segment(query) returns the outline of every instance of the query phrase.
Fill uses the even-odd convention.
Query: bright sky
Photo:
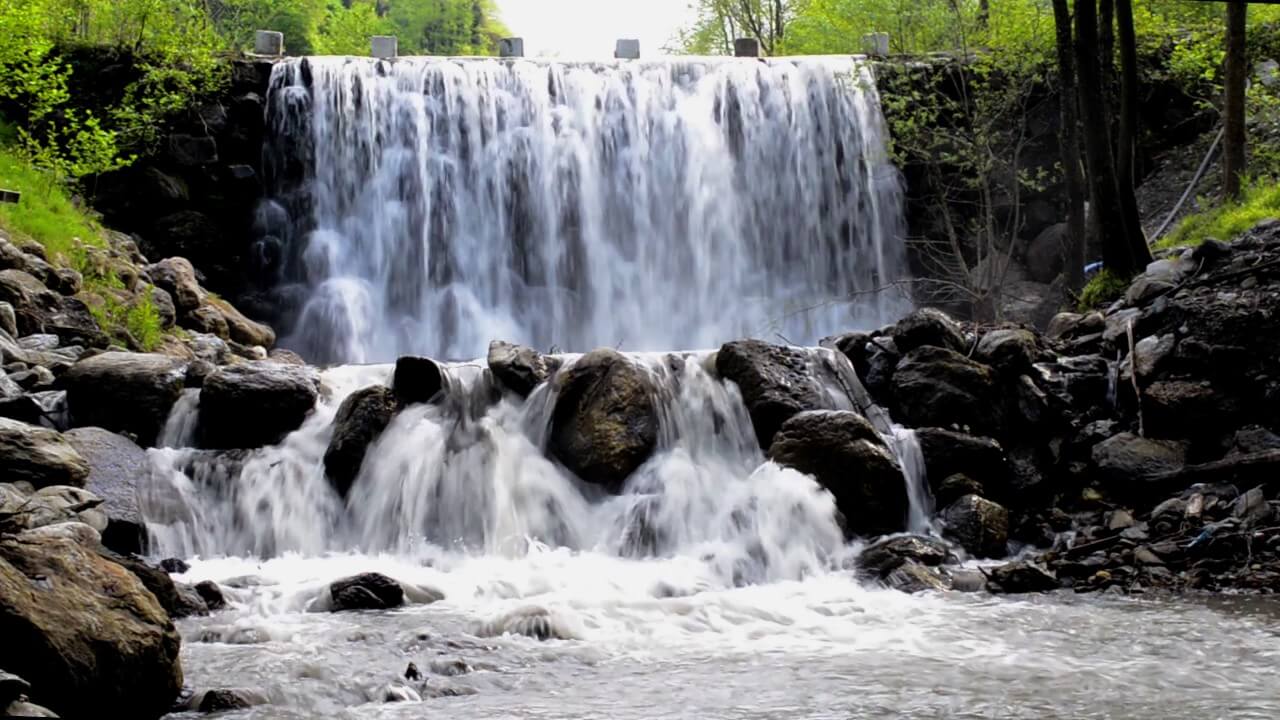
[[[612,57],[616,40],[620,38],[636,38],[640,40],[642,57],[658,55],[679,29],[688,25],[694,15],[688,7],[693,0],[496,0],[501,18],[514,35],[524,37],[526,56],[556,56],[567,59]]]

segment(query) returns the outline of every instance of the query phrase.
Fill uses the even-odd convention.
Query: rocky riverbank
[[[711,376],[737,385],[761,450],[770,460],[810,475],[834,497],[847,536],[864,547],[848,569],[869,582],[903,590],[1180,592],[1217,591],[1274,592],[1280,585],[1280,435],[1280,352],[1280,222],[1258,227],[1230,244],[1212,242],[1159,260],[1106,311],[1056,316],[1047,334],[1024,327],[975,327],[925,309],[879,331],[832,336],[818,352],[747,340],[728,343],[710,357],[672,354],[649,366],[609,349],[567,359],[496,341],[484,366],[486,392],[466,397],[472,404],[535,396],[554,403],[543,447],[547,456],[603,495],[619,492],[662,444],[664,377],[678,377],[684,363],[703,362]],[[113,342],[85,311],[73,277],[43,264],[39,255],[0,240],[0,562],[0,636],[20,639],[0,645],[0,703],[32,703],[75,717],[106,701],[135,717],[156,717],[173,709],[217,709],[254,703],[251,692],[205,688],[184,692],[175,619],[216,611],[231,599],[210,582],[188,587],[168,576],[183,570],[180,560],[150,565],[139,492],[152,468],[145,448],[168,444],[197,447],[231,467],[248,451],[280,442],[307,421],[326,389],[319,373],[286,351],[269,351],[275,336],[204,290],[189,263],[177,257],[150,264],[121,236],[106,257],[115,273],[171,311],[171,331],[156,352],[142,353]],[[322,463],[336,497],[351,494],[368,450],[406,407],[460,402],[449,368],[424,357],[398,361],[391,382],[351,393],[337,412]],[[376,610],[439,599],[439,593],[368,573],[335,583],[319,604],[330,610]],[[894,426],[914,429],[934,507],[931,536],[905,536],[910,506]],[[639,512],[628,553],[650,555],[659,542]],[[195,403],[188,423],[171,423],[184,397]],[[546,623],[526,623],[533,637],[558,637]]]

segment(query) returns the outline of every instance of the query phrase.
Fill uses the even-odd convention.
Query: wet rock
[[[556,361],[530,348],[500,341],[495,341],[490,344],[487,360],[490,370],[503,386],[519,397],[527,397],[539,385],[547,381],[558,365]]]
[[[103,544],[114,551],[126,554],[143,552],[147,536],[145,522],[138,504],[139,487],[144,486],[151,474],[151,463],[145,452],[128,438],[99,428],[76,428],[65,433],[64,437],[88,463],[90,472],[85,484],[86,489],[104,500],[103,508],[109,520],[102,538]]]
[[[989,367],[973,361],[955,352],[927,345],[908,354],[898,363],[893,380],[894,415],[903,423],[912,427],[960,427],[981,433],[999,430],[1003,426],[1001,398],[994,371]]]
[[[837,507],[845,518],[847,532],[852,535],[880,535],[905,530],[908,503],[902,469],[872,425],[858,413],[841,411],[809,411],[795,415],[785,422],[776,434],[769,451],[769,457],[776,462],[812,476],[835,497]]]
[[[941,482],[955,475],[966,475],[993,491],[1007,487],[1010,469],[1004,450],[999,443],[990,438],[973,436],[940,428],[919,428],[917,434],[926,467],[926,473],[936,494],[941,490]]]
[[[18,700],[6,706],[0,705],[3,710],[4,717],[36,717],[55,718],[59,717],[56,713],[44,707],[22,700]]]
[[[1154,376],[1174,353],[1177,344],[1175,335],[1171,333],[1161,335],[1155,335],[1144,338],[1136,343],[1133,356],[1132,365],[1140,381],[1146,381]],[[1129,362],[1123,362],[1121,372],[1121,380],[1128,380],[1131,374]]]
[[[1178,469],[1185,465],[1186,447],[1181,443],[1143,438],[1131,433],[1121,433],[1094,446],[1092,453],[1092,460],[1102,478],[1110,487],[1120,491],[1122,495],[1141,490],[1142,481],[1153,475]]]
[[[968,346],[958,323],[942,312],[931,308],[923,308],[912,313],[897,323],[889,332],[895,343],[898,352],[906,354],[921,347],[930,346],[960,352],[968,351]]]
[[[220,587],[212,581],[203,581],[194,585],[194,589],[209,610],[214,611],[225,608],[227,604],[225,597]]]
[[[1104,342],[1115,347],[1127,347],[1128,330],[1131,324],[1135,327],[1135,336],[1137,332],[1136,326],[1143,312],[1140,308],[1126,308],[1107,316],[1103,338]]]
[[[156,286],[170,295],[179,315],[183,315],[195,311],[203,305],[206,295],[199,285],[194,268],[187,259],[179,257],[170,257],[147,267],[146,272]]]
[[[985,491],[982,483],[962,473],[957,473],[946,478],[939,484],[934,492],[934,499],[938,506],[945,508],[966,495],[982,495]]]
[[[865,370],[858,368],[859,375],[864,378],[867,389],[876,402],[885,406],[891,405],[893,388],[893,376],[902,356],[891,338],[881,337],[868,340],[868,351]]]
[[[988,590],[993,593],[1008,594],[1020,594],[1052,591],[1059,588],[1059,583],[1053,575],[1037,565],[1023,561],[1018,561],[999,566],[990,571],[988,579]]]
[[[418,681],[422,680],[422,675],[415,663],[410,662],[408,665],[404,674],[405,679],[412,681]]]
[[[0,708],[5,708],[30,692],[31,688],[30,684],[19,676],[0,670]]]
[[[374,443],[390,423],[396,411],[396,400],[391,390],[384,386],[372,386],[353,393],[342,403],[335,418],[333,434],[323,459],[327,477],[341,496],[345,497],[358,476],[369,446]]]
[[[210,305],[203,305],[184,314],[182,318],[182,327],[198,332],[210,334],[223,339],[230,339],[230,330],[225,316],[215,308]]]
[[[445,387],[445,380],[442,370],[435,362],[427,358],[410,356],[398,358],[394,372],[392,390],[397,400],[403,405],[419,404],[431,402]]]
[[[67,400],[73,424],[80,427],[97,427],[134,436],[139,445],[146,447],[154,444],[184,386],[186,365],[181,361],[164,355],[117,352],[108,352],[77,362],[63,379],[67,390]]]
[[[94,530],[94,539],[107,525],[107,516],[99,507],[103,500],[81,488],[68,486],[48,486],[31,493],[15,492],[16,485],[8,484],[0,487],[5,489],[0,494],[0,532],[15,532],[68,523],[84,524]]]
[[[830,398],[814,375],[808,357],[803,351],[752,340],[727,343],[716,355],[716,370],[719,376],[738,385],[750,415],[760,446],[766,450],[771,446],[775,434],[786,421],[798,413],[810,410],[830,410],[835,408]]]
[[[945,591],[950,588],[946,578],[937,570],[920,564],[912,560],[908,560],[889,573],[885,579],[885,583],[888,587],[901,592],[912,594],[929,591]]]
[[[284,364],[300,366],[304,366],[307,364],[303,358],[295,352],[284,348],[273,348],[269,353],[268,358],[273,361]]]
[[[10,335],[15,337],[19,334],[17,326],[16,314],[13,305],[8,302],[0,302],[0,331],[4,331]]]
[[[221,368],[206,379],[200,396],[198,430],[204,447],[219,449],[256,448],[275,444],[299,427],[313,408],[318,397],[319,380],[315,372],[309,369],[262,361],[256,361]]]
[[[858,558],[858,568],[863,573],[880,579],[909,560],[930,567],[941,565],[953,557],[946,544],[934,538],[919,536],[900,536],[881,540],[867,547]]]
[[[180,635],[154,597],[129,571],[101,557],[70,536],[32,531],[0,538],[0,638],[0,667],[19,668],[32,687],[31,700],[68,717],[98,717],[105,706],[122,717],[157,718],[165,714],[183,686],[179,656]]]
[[[229,340],[253,347],[271,348],[276,343],[276,334],[269,326],[249,319],[229,303],[213,296],[207,298],[206,302],[222,315],[228,329]]]
[[[385,703],[412,702],[422,702],[422,697],[416,690],[403,685],[392,683],[381,687],[377,692],[377,696]]]
[[[1009,530],[1009,515],[1007,510],[1001,506],[977,495],[967,495],[943,510],[942,516],[945,526],[944,535],[953,540],[975,557],[999,558],[1006,556]]]
[[[208,614],[208,608],[193,588],[175,583],[166,571],[137,556],[123,555],[103,548],[99,553],[103,558],[116,563],[128,570],[152,593],[168,615],[175,620],[187,617]]]
[[[90,467],[70,443],[55,431],[0,417],[0,478],[7,482],[27,481],[37,488],[58,485],[82,486],[90,472]]]
[[[387,576],[376,573],[366,573],[333,582],[330,586],[333,612],[353,610],[383,610],[399,607],[404,604],[405,592],[400,584]]]
[[[475,634],[480,637],[499,637],[507,634],[524,636],[543,641],[555,639],[564,640],[576,639],[577,634],[573,632],[563,620],[544,608],[536,606],[526,606],[506,613],[493,620],[482,623],[476,628]]]
[[[1038,361],[1042,353],[1035,333],[1028,330],[1017,328],[1003,328],[990,331],[983,335],[977,346],[975,354],[976,359],[996,369],[1007,376],[1014,377],[1031,372],[1034,364]]]
[[[654,389],[646,370],[615,351],[602,349],[584,355],[567,370],[556,376],[559,392],[553,412],[548,448],[554,457],[582,480],[618,492],[627,478],[647,460],[657,445],[658,420]]]
[[[249,690],[239,689],[219,689],[207,691],[202,695],[197,707],[199,712],[212,713],[246,709],[261,705],[268,704],[268,699],[261,693]]]

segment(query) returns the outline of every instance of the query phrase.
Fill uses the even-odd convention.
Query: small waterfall
[[[568,63],[520,60],[306,58],[276,65],[269,98],[267,177],[272,197],[259,214],[260,260],[277,277],[282,305],[301,300],[295,317],[283,318],[287,343],[315,362],[379,362],[410,352],[448,358],[476,358],[496,336],[538,347],[584,351],[601,345],[638,350],[711,347],[738,337],[782,335],[794,342],[813,342],[834,330],[879,325],[905,312],[906,300],[891,285],[905,275],[900,180],[885,151],[885,132],[870,68],[851,58],[681,59],[627,63]]]
[[[184,390],[172,409],[159,437],[158,446],[164,448],[185,448],[194,445],[199,402],[199,389],[190,388]]]
[[[152,451],[155,480],[142,499],[158,552],[187,556],[243,555],[269,557],[291,552],[314,556],[334,551],[387,552],[406,557],[429,557],[444,551],[519,558],[535,544],[628,557],[681,557],[703,563],[727,585],[799,578],[834,567],[845,549],[832,498],[807,476],[765,461],[738,389],[709,373],[710,353],[631,355],[651,376],[659,391],[660,443],[652,458],[631,476],[621,495],[609,496],[578,481],[545,454],[544,443],[555,400],[555,382],[543,384],[525,401],[507,395],[495,401],[487,369],[478,364],[448,365],[449,397],[444,403],[413,406],[400,412],[372,447],[345,504],[325,479],[322,460],[337,408],[345,397],[363,386],[390,381],[390,366],[340,367],[323,373],[328,392],[304,425],[277,446],[246,452],[218,453],[167,448]],[[566,357],[565,372],[576,358]]]
[[[894,425],[890,440],[890,445],[902,466],[908,501],[908,531],[917,534],[935,534],[936,529],[933,522],[934,500],[928,481],[923,453],[915,430]]]

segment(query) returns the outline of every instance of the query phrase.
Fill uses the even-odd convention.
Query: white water
[[[833,331],[884,324],[908,309],[899,289],[888,287],[905,274],[900,184],[887,155],[878,99],[868,67],[846,58],[772,60],[682,59],[632,63],[565,64],[552,62],[407,58],[391,63],[349,58],[310,58],[277,64],[270,99],[272,203],[264,208],[263,231],[284,235],[283,282],[300,283],[307,301],[287,342],[315,362],[382,363],[407,352],[447,358],[480,357],[493,337],[575,352],[608,345],[634,351],[714,346],[746,335],[812,343]]]

